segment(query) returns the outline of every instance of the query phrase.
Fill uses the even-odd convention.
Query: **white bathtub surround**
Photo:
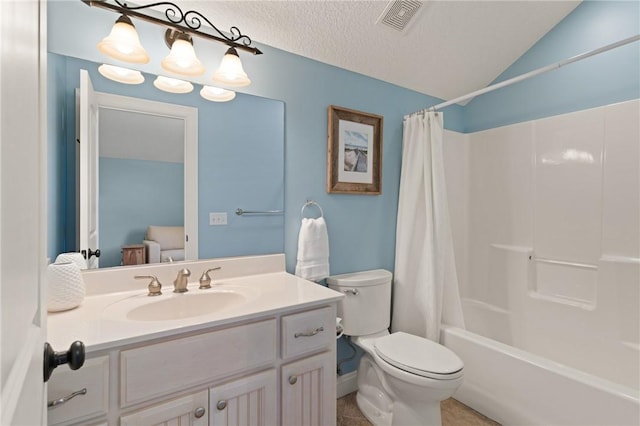
[[[393,331],[402,331],[439,341],[441,322],[464,327],[455,263],[446,191],[443,158],[443,113],[437,112],[417,113],[405,118],[403,129],[403,152],[397,225],[394,290],[394,305],[392,327]]]
[[[457,264],[459,276],[468,278],[460,283],[465,321],[470,331],[504,344],[496,344],[465,332],[444,340],[465,362],[465,382],[455,397],[487,415],[507,424],[640,424],[640,190],[640,100],[632,101],[498,128],[467,135],[447,133],[445,144],[446,177],[457,176],[458,180],[447,180],[451,210],[468,212],[451,216],[458,259],[467,259]],[[467,177],[459,172],[469,165]],[[488,401],[488,394],[503,401]],[[533,388],[540,396],[532,399]],[[518,356],[509,353],[512,345]]]

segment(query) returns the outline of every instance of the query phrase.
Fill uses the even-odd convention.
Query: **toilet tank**
[[[327,282],[330,288],[346,295],[338,305],[338,316],[342,318],[342,323],[344,330],[344,334],[351,336],[363,336],[386,330],[390,324],[391,286],[392,274],[388,271],[379,269],[332,276],[327,278]]]

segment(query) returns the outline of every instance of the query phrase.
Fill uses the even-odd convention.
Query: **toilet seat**
[[[376,339],[374,343],[375,352],[382,360],[401,370],[424,377],[441,380],[452,380],[462,376],[464,364],[456,354],[447,348],[433,341],[403,332],[396,332],[389,335]]]

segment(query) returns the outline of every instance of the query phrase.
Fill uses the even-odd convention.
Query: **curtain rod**
[[[601,47],[585,53],[580,54],[570,58],[526,73],[476,91],[472,92],[449,101],[444,102],[409,115],[405,116],[406,119],[411,115],[419,113],[423,113],[429,111],[435,111],[446,107],[475,97],[513,84],[544,73],[557,69],[561,67],[616,48],[640,40],[640,35],[636,35],[617,42]]]

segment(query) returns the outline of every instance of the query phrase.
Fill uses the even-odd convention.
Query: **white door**
[[[46,132],[46,2],[29,0],[0,1],[0,239],[0,417],[0,425],[38,425],[46,422],[46,392],[43,380],[43,348],[46,332],[46,310],[43,294],[44,274],[46,270],[46,147],[44,143]]]
[[[77,178],[79,182],[79,227],[78,231],[79,239],[79,249],[86,256],[89,269],[99,267],[99,254],[93,256],[92,253],[97,251],[99,246],[98,221],[98,178],[99,174],[98,163],[99,156],[98,145],[98,107],[89,74],[86,70],[80,70],[80,77],[79,102],[78,108],[79,124],[79,173]]]

